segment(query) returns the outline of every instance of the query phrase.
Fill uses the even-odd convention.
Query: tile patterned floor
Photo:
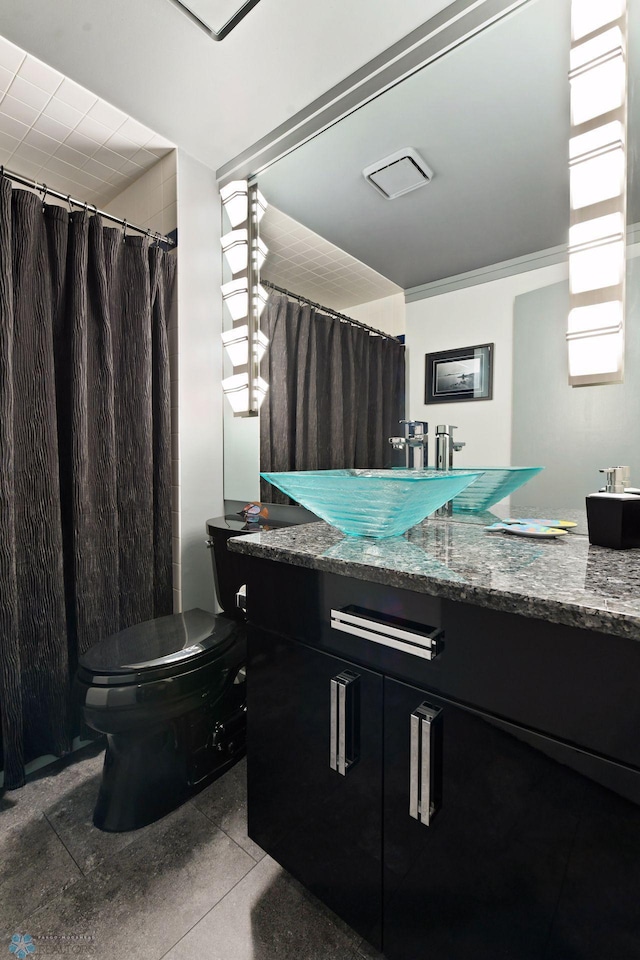
[[[189,960],[196,957],[211,960],[369,960],[380,956],[250,840],[246,832],[246,765],[244,760],[176,812],[141,830],[124,834],[106,834],[92,826],[92,813],[100,779],[103,754],[96,745],[41,772],[21,790],[0,794],[0,951],[8,950],[12,935],[31,935],[35,947],[34,960],[75,956],[93,960],[113,960],[119,956],[139,960]]]

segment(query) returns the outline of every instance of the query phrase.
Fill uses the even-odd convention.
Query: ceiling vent
[[[383,196],[387,199],[393,199],[416,189],[429,183],[433,177],[433,172],[428,166],[422,157],[413,148],[405,148],[363,169],[363,177]]]

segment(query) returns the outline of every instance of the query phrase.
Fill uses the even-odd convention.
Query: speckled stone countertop
[[[490,534],[477,524],[440,520],[427,520],[399,538],[377,540],[346,537],[323,521],[229,540],[231,551],[326,572],[334,573],[535,618],[640,640],[640,549],[620,551],[591,546],[585,536],[573,533],[554,540],[532,540],[501,533]]]

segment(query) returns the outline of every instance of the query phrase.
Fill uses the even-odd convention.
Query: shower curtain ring
[[[123,221],[123,229],[122,234],[123,242],[126,242],[127,221],[125,218]]]
[[[66,199],[69,209],[69,211],[70,215],[73,211],[71,198],[69,194]]]
[[[43,210],[45,204],[48,191],[46,183],[43,183],[40,187],[40,189],[42,193],[42,202]]]

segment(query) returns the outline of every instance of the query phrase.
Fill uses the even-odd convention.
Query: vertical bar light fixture
[[[569,242],[570,309],[567,332],[570,386],[578,386],[622,382],[624,373],[624,323],[626,248],[627,134],[627,0],[571,0],[572,37],[570,60],[571,135],[569,155],[571,212]]]
[[[255,183],[250,185],[245,181],[232,181],[221,189],[223,209],[232,229],[221,238],[222,250],[233,279],[223,284],[221,289],[223,298],[232,320],[232,328],[222,333],[223,343],[234,369],[233,374],[222,381],[223,390],[236,416],[256,416],[269,386],[259,375],[259,365],[269,341],[259,328],[260,315],[267,299],[266,292],[259,282],[260,269],[268,251],[260,239],[258,226],[267,205]]]

